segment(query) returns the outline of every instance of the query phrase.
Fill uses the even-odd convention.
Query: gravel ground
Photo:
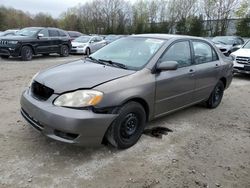
[[[109,147],[103,146],[99,148],[83,148],[60,143],[46,138],[33,130],[21,117],[19,111],[19,101],[21,93],[28,84],[34,74],[40,70],[50,66],[67,62],[80,58],[80,56],[71,56],[67,58],[56,57],[36,58],[29,62],[23,62],[17,59],[0,60],[0,120],[0,187],[88,187],[108,187],[112,188],[125,187],[143,187],[147,188],[160,187],[180,188],[185,187],[203,187],[250,188],[250,182],[250,76],[236,76],[231,86],[225,93],[222,104],[216,109],[210,111],[202,106],[196,106],[186,109],[149,123],[149,127],[160,126],[167,127],[173,131],[161,139],[144,135],[134,147],[123,151],[118,151]]]

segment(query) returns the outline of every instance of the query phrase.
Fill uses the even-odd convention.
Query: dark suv
[[[14,36],[2,37],[0,39],[0,56],[3,58],[8,58],[11,56],[16,57],[20,57],[26,61],[31,60],[33,55],[41,54],[45,55],[49,55],[51,53],[57,53],[64,57],[68,56],[71,49],[71,43],[69,35],[65,31],[55,28],[32,27],[28,27],[30,28],[25,28],[17,32]]]

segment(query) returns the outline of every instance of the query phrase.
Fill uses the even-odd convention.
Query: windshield
[[[107,40],[112,40],[120,37],[121,36],[115,35],[110,35],[104,38]]]
[[[218,44],[233,45],[235,42],[235,38],[231,37],[216,37],[212,39],[213,42],[217,44]]]
[[[91,37],[86,36],[82,36],[77,38],[73,41],[76,42],[87,43],[90,39]]]
[[[116,62],[124,65],[129,69],[138,70],[142,68],[143,66],[147,64],[147,63],[160,47],[161,47],[165,40],[159,39],[148,38],[136,37],[127,37],[129,38],[124,38],[116,41],[102,48],[90,56],[98,60],[106,60]]]
[[[38,33],[41,29],[37,28],[26,28],[21,30],[17,32],[16,31],[16,35],[27,36],[33,36]]]
[[[250,39],[243,47],[243,48],[248,49],[250,49]]]

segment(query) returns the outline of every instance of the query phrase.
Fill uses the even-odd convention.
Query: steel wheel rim
[[[131,113],[127,114],[125,118],[123,120],[121,124],[121,128],[120,132],[122,139],[127,140],[134,136],[135,134],[136,136],[136,133],[139,127],[139,119],[138,115],[137,115],[134,113]]]

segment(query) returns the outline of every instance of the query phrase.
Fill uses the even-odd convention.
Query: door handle
[[[195,69],[190,69],[189,71],[189,75],[190,73],[192,77],[193,76],[195,71],[193,70]]]
[[[189,70],[190,73],[194,73],[194,70],[192,69]]]

